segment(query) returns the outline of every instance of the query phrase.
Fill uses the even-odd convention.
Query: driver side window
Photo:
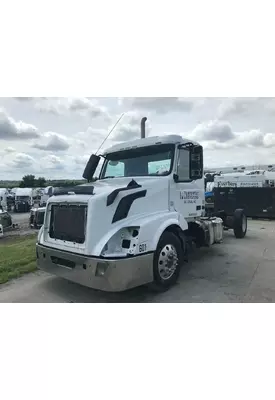
[[[179,182],[190,181],[190,154],[188,149],[181,149],[179,150],[178,165],[178,176]]]

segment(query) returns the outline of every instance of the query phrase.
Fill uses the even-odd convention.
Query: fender
[[[139,243],[146,243],[146,252],[155,251],[159,240],[162,234],[169,226],[173,225],[177,225],[183,230],[188,229],[188,225],[185,219],[180,218],[178,212],[173,212],[165,211],[163,212],[158,212],[149,214],[145,214],[128,218],[117,225],[101,238],[92,252],[96,256],[100,255],[104,247],[115,234],[124,228],[131,227],[140,227],[139,236]]]
[[[168,213],[167,214],[167,219],[161,222],[160,226],[158,228],[153,236],[152,241],[152,249],[154,250],[156,249],[161,236],[162,236],[163,232],[170,226],[175,225],[177,226],[183,231],[188,229],[188,225],[187,221],[183,218],[180,218],[179,214],[176,212],[170,213],[172,212]]]

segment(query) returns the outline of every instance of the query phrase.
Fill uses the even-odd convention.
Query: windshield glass
[[[29,196],[17,196],[16,199],[19,200],[28,201],[29,200]]]
[[[171,144],[163,144],[161,145],[157,145],[120,151],[112,153],[106,155],[106,159],[103,165],[100,179],[120,177],[145,176],[157,176],[162,175],[162,176],[170,174],[173,166],[175,145]]]

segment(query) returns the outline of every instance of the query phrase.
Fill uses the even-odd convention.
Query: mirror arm
[[[178,174],[175,174],[174,172],[173,177],[174,181],[177,183],[179,180]]]

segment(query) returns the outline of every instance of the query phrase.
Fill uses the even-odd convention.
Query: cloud
[[[6,153],[13,153],[17,151],[12,147],[8,146],[10,147],[5,148],[4,151]]]
[[[64,169],[64,161],[59,157],[52,154],[51,154],[42,158],[43,165],[42,163],[41,167],[47,169],[52,169],[57,170]]]
[[[34,163],[35,162],[34,158],[29,155],[25,153],[18,153],[13,160],[9,164],[11,167],[21,169],[27,168],[31,167]]]
[[[96,118],[102,118],[105,120],[109,120],[110,118],[106,107],[100,106],[96,100],[91,100],[86,97],[72,97],[66,98],[66,97],[55,98],[38,98],[35,103],[35,108],[39,111],[45,113],[53,114],[59,116],[67,116],[71,113],[76,113],[82,116],[87,116],[93,119]]]
[[[77,165],[81,166],[85,166],[87,163],[89,159],[91,154],[87,155],[89,154],[85,154],[82,156],[76,156],[74,157],[74,161]]]
[[[205,150],[223,150],[235,148],[236,149],[252,148],[256,150],[275,147],[275,133],[265,133],[258,129],[253,129],[248,131],[236,132],[233,131],[232,127],[228,121],[224,121],[214,120],[215,121],[210,121],[197,125],[193,131],[182,136],[186,136],[203,144]]]
[[[270,114],[273,116],[275,112],[275,98],[261,98],[262,104],[264,101],[265,110]]]
[[[78,134],[78,138],[79,137],[85,138],[89,143],[91,140],[96,141],[102,141],[107,135],[109,131],[109,128],[106,129],[89,127],[85,132],[82,132]]]
[[[265,113],[274,114],[275,110],[275,98],[260,97],[256,97],[244,98],[240,97],[238,98],[228,98],[222,99],[222,101],[218,108],[217,115],[217,119],[226,119],[230,118],[255,116],[256,115],[261,116]]]
[[[196,104],[196,100],[191,98],[169,97],[135,97],[131,98],[119,98],[119,104],[128,108],[135,109],[153,111],[159,114],[165,114],[171,112],[190,112]]]
[[[36,98],[33,97],[15,97],[13,98],[19,101],[31,101]]]
[[[36,138],[40,136],[37,129],[33,124],[28,124],[22,121],[16,121],[6,113],[5,109],[0,109],[0,139],[13,140],[18,140],[32,138]]]
[[[267,134],[265,134],[258,129],[254,129],[252,130],[243,132],[239,132],[235,133],[235,139],[234,141],[236,146],[260,147],[261,147],[265,146],[264,145],[265,138]]]
[[[65,136],[52,132],[47,132],[41,137],[41,141],[38,142],[33,144],[32,147],[42,150],[47,151],[62,151],[67,150],[70,146],[70,144]]]
[[[86,131],[80,132],[79,132],[74,136],[73,141],[74,148],[77,147],[81,149],[81,151],[87,151],[87,148],[92,154],[92,152],[97,150],[102,143],[106,137],[109,131],[108,129],[105,129],[89,127]],[[112,134],[111,139],[113,139],[113,135]],[[107,143],[109,143],[108,140]]]
[[[80,139],[75,139],[75,144],[76,146],[82,148],[80,149],[84,149],[86,148],[86,144],[85,141],[84,141]]]
[[[263,138],[262,142],[264,146],[268,148],[275,147],[275,133],[268,133],[264,135],[263,134]]]
[[[251,99],[235,98],[225,98],[219,106],[218,109],[217,117],[220,119],[225,119],[232,116],[239,115],[246,113],[248,110],[249,103],[251,103]]]
[[[114,132],[112,139],[117,142],[131,140],[140,138],[141,132],[141,127],[140,127],[142,115],[140,113],[136,112],[129,112],[123,117],[122,121],[117,127]],[[146,122],[146,135],[148,136],[152,128],[151,127],[150,122],[148,119]]]
[[[225,166],[227,161],[234,165],[246,164],[255,161],[273,163],[275,158],[275,98],[183,98],[179,97],[159,98],[132,97],[119,99],[122,108],[118,107],[117,98],[112,99],[79,97],[21,97],[13,99],[0,99],[0,108],[5,106],[0,115],[0,161],[5,165],[0,172],[3,179],[18,177],[19,180],[24,174],[32,173],[38,176],[73,178],[80,177],[89,156],[97,150],[122,111],[126,113],[115,129],[104,143],[99,153],[116,143],[140,137],[140,119],[147,115],[146,136],[185,132],[181,136],[196,140],[204,146],[205,162],[209,165],[214,163],[219,167]],[[106,111],[113,117],[109,121],[100,116]],[[31,157],[31,159],[17,155],[18,149],[21,153]],[[21,169],[14,166],[23,165]]]
[[[234,134],[231,126],[228,121],[210,120],[212,121],[205,122],[197,125],[190,135],[197,141],[209,141],[226,142],[230,140],[234,139]]]

